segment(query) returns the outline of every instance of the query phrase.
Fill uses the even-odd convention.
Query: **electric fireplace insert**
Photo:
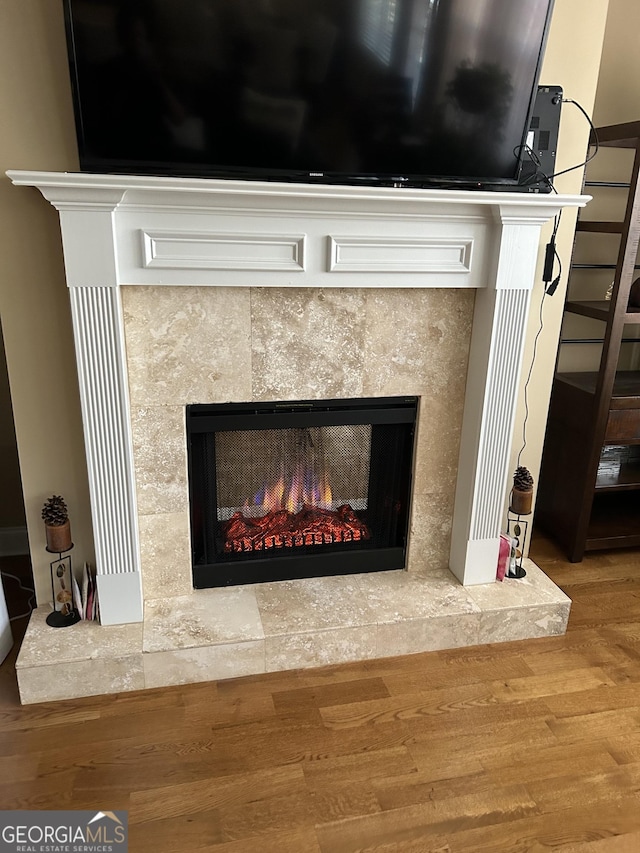
[[[195,588],[405,568],[418,397],[385,398],[187,406],[187,423],[193,576]]]

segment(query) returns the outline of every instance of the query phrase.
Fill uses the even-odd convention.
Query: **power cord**
[[[529,387],[536,359],[538,343],[544,328],[544,318],[543,313],[546,296],[553,296],[559,285],[562,275],[562,262],[556,246],[556,238],[562,215],[561,209],[554,219],[554,227],[549,241],[545,249],[545,256],[542,276],[544,287],[539,309],[539,326],[534,339],[532,356],[524,388],[524,401],[525,413],[522,429],[522,445],[518,453],[516,467],[521,467],[521,458],[527,446],[527,429],[529,414],[529,402],[528,397]],[[576,106],[583,114],[589,123],[594,143],[594,149],[581,163],[555,173],[549,176],[537,168],[533,175],[528,179],[527,184],[534,184],[542,180],[548,185],[551,191],[557,193],[552,180],[558,176],[586,166],[596,155],[599,150],[599,143],[597,131],[590,117],[584,109],[576,100],[561,98],[562,103],[570,103]],[[523,150],[537,167],[541,164],[535,153],[529,146],[525,145]],[[554,278],[554,271],[556,260],[558,264],[558,273]]]
[[[545,300],[548,294],[547,289],[545,289],[540,303],[539,316],[539,326],[534,340],[532,356],[524,389],[524,398],[525,416],[523,422],[522,433],[523,443],[517,457],[516,468],[520,467],[522,455],[527,445],[527,426],[529,415],[529,409],[528,394],[529,386],[535,364],[538,342],[544,327],[543,310]]]
[[[529,158],[536,166],[536,170],[533,174],[529,176],[524,184],[526,186],[535,184],[544,181],[549,187],[551,191],[557,192],[553,184],[553,180],[559,176],[584,167],[597,155],[600,145],[598,138],[597,130],[594,125],[591,118],[579,102],[570,98],[564,98],[557,94],[554,99],[554,103],[566,103],[571,104],[578,108],[584,116],[589,124],[593,141],[593,150],[584,160],[577,164],[549,175],[546,174],[539,169],[540,163],[539,159],[533,150],[526,144],[521,147],[521,153],[526,153]]]
[[[591,129],[591,133],[593,140],[593,151],[580,163],[555,173],[549,177],[552,180],[559,176],[583,167],[587,165],[598,153],[600,145],[597,132],[591,118],[581,104],[574,99],[566,98],[562,98],[562,103],[567,103],[572,104],[580,110],[588,122]]]
[[[559,284],[562,274],[562,263],[556,247],[556,236],[561,220],[562,210],[554,217],[554,226],[551,237],[545,249],[545,259],[543,271],[543,278],[544,288],[539,311],[539,326],[534,339],[532,356],[524,388],[524,401],[525,413],[522,430],[523,444],[518,454],[516,467],[520,467],[521,458],[527,444],[527,428],[529,413],[528,391],[531,378],[536,359],[538,343],[544,327],[544,320],[543,313],[546,296],[553,296]],[[558,261],[559,271],[557,276],[553,277],[553,273],[556,259]]]
[[[554,226],[552,234],[548,243],[545,249],[545,258],[543,272],[543,279],[545,295],[553,296],[556,291],[560,281],[562,273],[562,263],[556,245],[556,237],[562,214],[562,209],[554,218]],[[553,278],[553,272],[556,260],[558,261],[559,271],[557,276]]]
[[[548,186],[550,191],[557,194],[557,191],[553,185],[551,179],[540,167],[541,165],[540,160],[536,153],[529,145],[525,143],[514,150],[514,155],[520,157],[526,153],[529,159],[535,166],[535,170],[526,180],[522,181],[522,186],[531,186],[543,182]]]
[[[562,213],[562,211],[556,216],[553,233],[546,248],[543,280],[545,284],[545,295],[553,296],[558,286],[562,272],[562,263],[556,248],[556,236]],[[555,173],[548,178],[550,186],[554,189],[552,181],[558,176],[586,166],[598,153],[600,146],[597,131],[591,118],[579,102],[569,98],[561,98],[562,103],[570,103],[577,107],[582,113],[589,124],[593,141],[593,150],[581,163]],[[559,275],[552,279],[554,263],[557,258],[559,266]]]

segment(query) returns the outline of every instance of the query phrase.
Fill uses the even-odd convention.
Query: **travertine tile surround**
[[[409,571],[438,572],[448,566],[451,524],[474,297],[474,291],[451,290],[158,287],[135,286],[122,288],[131,405],[144,596],[146,601],[188,594],[192,589],[189,545],[187,475],[184,411],[185,404],[300,399],[416,395],[421,397],[411,530]]]
[[[33,614],[16,666],[22,703],[29,703],[224,678],[564,633],[571,601],[529,560],[525,580],[463,587],[447,569],[461,421],[474,295],[472,291],[435,290],[288,290],[284,289],[123,287],[123,297],[135,457],[145,608],[144,623],[104,627],[82,622],[66,631],[52,631],[46,624],[47,606]],[[421,396],[411,529],[410,570],[193,591],[191,582],[184,407],[186,403],[397,395]]]
[[[53,631],[45,624],[48,607],[38,607],[31,619],[16,666],[22,703],[30,703],[256,674],[287,669],[327,665],[448,648],[561,634],[565,632],[571,601],[532,563],[526,560],[527,576],[523,580],[463,587],[448,570],[412,573],[397,571],[206,590],[194,594],[146,602],[144,623],[102,627],[85,621],[65,630]]]

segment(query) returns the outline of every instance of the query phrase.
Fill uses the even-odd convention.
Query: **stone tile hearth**
[[[525,579],[463,587],[448,570],[425,574],[400,571],[310,579],[196,591],[192,594],[147,601],[143,623],[109,626],[81,622],[67,629],[52,629],[45,623],[49,607],[38,607],[31,619],[16,665],[21,699],[25,704],[258,674],[280,670],[311,667],[436,650],[560,634],[565,632],[571,602],[532,561],[527,560]]]

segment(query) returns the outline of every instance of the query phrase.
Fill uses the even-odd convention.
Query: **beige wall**
[[[21,484],[8,378],[1,325],[0,326],[0,470],[1,474],[0,503],[0,533],[5,529],[25,528],[25,520]]]
[[[590,115],[593,110],[609,0],[556,0],[550,33],[541,76],[541,84],[563,86],[564,97],[578,101]],[[535,361],[528,393],[529,414],[526,430],[526,446],[519,463],[528,467],[537,482],[539,472],[551,386],[553,376],[575,226],[576,212],[568,210],[563,213],[557,241],[558,252],[562,260],[563,273],[560,286],[553,297],[546,297],[543,308],[543,330],[538,341]],[[556,171],[581,163],[586,155],[590,127],[581,112],[573,104],[563,104]],[[512,467],[515,471],[518,454],[523,444],[524,402],[524,384],[532,359],[535,336],[540,326],[540,309],[543,292],[541,278],[543,251],[551,229],[547,225],[541,244],[537,279],[534,291],[528,327],[519,405],[512,449]],[[556,190],[563,193],[581,193],[583,169],[579,169],[555,179]]]
[[[48,0],[4,0],[0,5],[0,236],[1,270],[0,305],[33,564],[39,601],[46,601],[50,592],[44,534],[40,511],[45,499],[53,493],[64,495],[70,509],[75,547],[74,562],[92,558],[93,547],[86,474],[68,296],[64,280],[57,212],[35,190],[15,188],[3,174],[8,169],[77,170],[74,128],[67,71],[61,3]]]
[[[635,0],[609,0],[609,7],[603,51],[601,72],[598,82],[595,105],[594,118],[596,125],[605,125],[623,122],[640,120],[640,53],[639,44],[640,22],[640,4]]]
[[[39,601],[48,599],[48,567],[40,511],[46,497],[55,492],[65,496],[72,516],[76,563],[92,558],[92,539],[87,482],[67,292],[64,283],[57,214],[35,190],[13,187],[4,176],[0,180],[0,254],[3,264],[0,303],[33,562]],[[2,0],[0,14],[0,175],[7,169],[76,170],[77,166],[71,103],[67,73],[61,3],[50,0]],[[608,0],[557,0],[542,82],[564,85],[566,94],[579,100],[588,111],[592,107]],[[537,476],[563,296],[561,289],[545,308],[545,325],[531,387],[527,454],[522,459]],[[560,168],[581,160],[584,154],[588,129],[577,110],[564,106],[559,164]],[[566,213],[559,242],[566,268],[571,246],[572,216]],[[537,322],[540,286],[534,299],[525,360],[528,365]],[[579,172],[558,180],[560,191],[576,191],[580,186]]]

